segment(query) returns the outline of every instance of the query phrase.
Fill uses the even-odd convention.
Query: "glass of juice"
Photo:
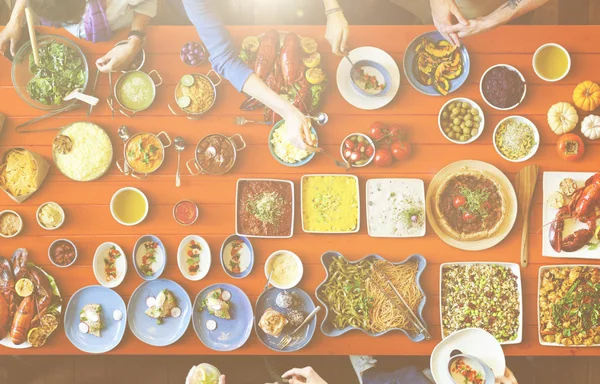
[[[543,80],[550,82],[555,82],[564,78],[569,72],[571,65],[571,59],[567,50],[563,47],[554,43],[547,43],[538,48],[533,57],[533,67],[536,74]]]

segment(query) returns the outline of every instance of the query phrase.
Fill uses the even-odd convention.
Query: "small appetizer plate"
[[[150,281],[146,281],[136,288],[129,301],[127,308],[129,312],[128,323],[130,329],[135,336],[140,340],[149,345],[161,347],[169,345],[180,339],[186,331],[190,323],[192,308],[191,300],[186,292],[180,285],[173,281],[166,279],[158,279]],[[171,317],[164,318],[163,324],[157,324],[156,319],[152,318],[145,313],[148,308],[146,302],[149,297],[155,297],[164,289],[171,291],[176,299],[177,305],[182,312],[178,318]]]
[[[295,352],[305,347],[311,340],[317,327],[317,316],[313,317],[308,324],[306,324],[302,330],[298,332],[300,339],[294,340],[287,346],[281,350],[277,347],[280,341],[288,334],[294,331],[297,328],[288,323],[284,328],[279,337],[269,335],[262,330],[259,325],[260,319],[267,309],[271,308],[287,317],[292,310],[298,310],[306,317],[315,309],[315,305],[310,296],[304,291],[297,287],[285,290],[294,297],[294,304],[291,308],[287,309],[280,308],[276,303],[276,298],[283,290],[272,287],[263,292],[259,297],[256,304],[255,309],[254,328],[259,340],[266,346],[272,350],[279,352]]]
[[[107,288],[114,288],[121,284],[127,272],[127,261],[125,253],[120,246],[112,242],[105,242],[98,247],[95,253],[93,261],[93,272],[98,283]],[[109,257],[112,253],[115,258],[114,262],[116,277],[109,279],[107,269],[110,268],[110,261]]]
[[[252,245],[249,240],[249,239],[244,236],[236,235],[235,234],[228,237],[223,243],[220,252],[220,259],[223,269],[227,275],[233,278],[240,279],[246,277],[251,273],[254,263],[254,253]],[[240,257],[239,259],[240,273],[233,272],[232,262],[235,263],[233,259],[234,253],[239,253]],[[234,252],[235,248],[231,243],[235,241],[241,241],[242,247],[236,252]]]
[[[192,322],[195,333],[204,345],[213,350],[222,352],[233,351],[243,346],[247,341],[252,331],[253,321],[253,312],[252,305],[247,295],[239,287],[229,284],[222,283],[209,286],[205,288],[196,296],[193,307],[192,316]],[[225,319],[209,314],[208,309],[203,307],[203,303],[208,293],[219,288],[225,292],[229,292],[230,296],[228,301],[230,319]],[[212,320],[216,326],[215,330],[210,330],[206,323]]]
[[[160,239],[153,235],[144,235],[138,239],[134,247],[132,255],[132,259],[135,270],[142,279],[148,281],[154,280],[160,277],[164,270],[167,259],[167,254],[166,249]],[[145,242],[152,242],[157,244],[154,255],[155,261],[151,263],[149,268],[152,268],[153,273],[147,274],[143,271],[142,266],[144,263],[144,256],[147,252],[144,246]]]
[[[178,266],[180,271],[185,278],[192,281],[198,281],[204,278],[207,274],[211,266],[211,253],[209,245],[202,237],[195,235],[189,235],[182,240],[178,248],[177,257]],[[190,242],[195,242],[194,247]],[[199,268],[194,272],[193,272],[195,268]],[[198,260],[194,260],[197,256]]]
[[[127,310],[124,302],[119,294],[108,288],[96,285],[85,287],[79,290],[71,297],[65,311],[64,326],[66,336],[73,345],[80,350],[87,353],[105,353],[115,348],[121,341],[125,331],[127,320]],[[80,313],[86,304],[99,304],[102,310],[100,318],[104,326],[100,332],[100,338],[88,333],[83,333],[79,330],[80,318]],[[122,315],[121,320],[115,320],[112,314],[116,311],[120,311]]]

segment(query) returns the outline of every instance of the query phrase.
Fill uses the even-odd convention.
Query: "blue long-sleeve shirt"
[[[243,86],[253,71],[239,58],[234,46],[231,35],[224,25],[216,7],[216,1],[212,0],[183,0],[183,4],[190,21],[194,24],[201,39],[210,54],[210,61],[214,70],[231,83],[238,91],[242,90]]]

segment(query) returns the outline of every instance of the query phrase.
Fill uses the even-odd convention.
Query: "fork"
[[[297,333],[315,316],[321,310],[321,306],[317,306],[295,330],[289,334],[283,337],[281,341],[278,343],[277,347],[281,350],[282,350],[288,346],[291,342],[293,340],[293,336]]]
[[[255,123],[260,124],[271,125],[271,122],[267,121],[259,121],[247,120],[246,118],[242,117],[236,117],[235,120],[235,124],[238,125],[244,125],[248,123]]]
[[[356,67],[352,60],[350,59],[349,54],[346,54],[344,57],[350,62],[351,66],[351,70],[350,72],[352,81],[355,83],[360,82],[358,81],[362,80],[362,76],[358,69]]]

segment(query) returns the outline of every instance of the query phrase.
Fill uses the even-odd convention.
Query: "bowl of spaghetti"
[[[394,294],[393,289],[376,277],[375,268],[384,274],[426,328],[422,313],[427,298],[418,280],[426,266],[426,258],[417,254],[412,255],[402,262],[390,262],[376,254],[369,255],[357,261],[348,261],[341,253],[330,251],[322,255],[321,260],[326,272],[326,279],[316,289],[316,297],[324,306],[326,313],[320,328],[324,334],[331,337],[339,336],[351,330],[360,330],[373,337],[380,336],[390,331],[397,330],[406,334],[412,341],[419,342],[425,340],[425,335],[419,332],[404,311],[398,308],[398,304],[392,301]]]

